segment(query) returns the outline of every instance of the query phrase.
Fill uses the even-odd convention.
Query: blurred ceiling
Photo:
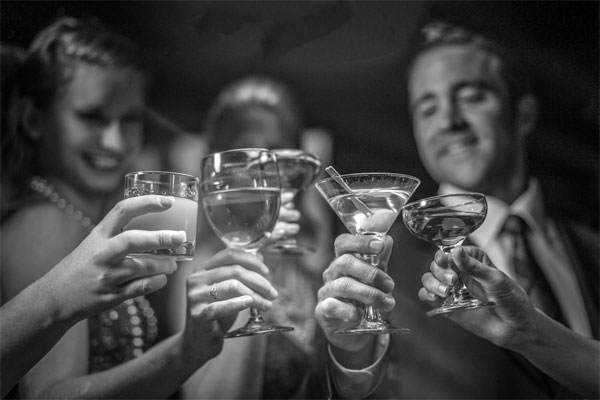
[[[418,29],[427,19],[440,18],[480,30],[513,48],[533,67],[536,77],[534,84],[543,104],[539,133],[531,139],[532,169],[555,196],[558,207],[589,219],[590,209],[597,224],[598,210],[598,55],[599,3],[587,1],[193,1],[64,1],[4,1],[0,2],[2,41],[27,45],[35,32],[60,15],[93,16],[135,40],[142,49],[156,79],[149,101],[155,110],[182,130],[200,133],[205,110],[223,85],[247,73],[258,72],[273,74],[290,83],[299,95],[309,123],[329,129],[334,136],[338,169],[344,172],[367,170],[396,170],[424,177],[424,184],[419,190],[424,194],[436,188],[420,165],[413,142],[404,89],[404,68],[418,39]],[[571,207],[574,198],[586,207]]]

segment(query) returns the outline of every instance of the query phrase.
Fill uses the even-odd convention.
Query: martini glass
[[[276,155],[282,193],[291,193],[294,197],[309,186],[314,181],[321,171],[321,160],[316,156],[299,149],[286,148],[269,150]],[[280,239],[272,243],[269,247],[270,250],[288,254],[301,254],[307,252],[314,252],[315,248],[305,244],[298,243],[295,237]]]
[[[392,173],[362,173],[356,174],[340,175],[322,180],[316,183],[316,187],[351,234],[364,236],[371,236],[382,239],[396,220],[402,207],[420,184],[420,180],[412,176]],[[383,320],[379,312],[375,307],[368,305],[362,305],[362,311],[361,320],[348,327],[334,332],[340,334],[355,334],[410,333],[409,329],[396,327]],[[357,254],[364,260],[373,266],[380,267],[380,261],[378,255],[368,254]]]
[[[203,207],[211,228],[227,247],[239,249],[256,255],[264,241],[270,236],[278,217],[280,202],[280,184],[276,160],[274,155],[266,149],[247,148],[249,149],[238,149],[211,154],[203,158],[201,164]],[[271,324],[265,321],[257,309],[250,308],[251,315],[245,326],[225,334],[225,338],[248,336],[293,330],[295,328]]]
[[[486,217],[487,211],[487,203],[484,195],[479,193],[458,193],[431,197],[416,201],[405,205],[402,210],[402,216],[405,225],[414,236],[434,244],[446,254],[450,254],[453,248],[463,243],[467,236],[480,227]],[[469,309],[496,305],[494,302],[477,300],[468,290],[463,281],[459,277],[456,283],[450,290],[449,294],[440,307],[426,313],[431,316],[460,310]]]

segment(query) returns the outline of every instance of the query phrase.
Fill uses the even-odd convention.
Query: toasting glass
[[[446,254],[450,254],[453,248],[463,243],[468,236],[481,226],[487,215],[487,203],[484,195],[479,193],[458,193],[431,197],[416,201],[405,205],[402,210],[402,216],[405,225],[412,234],[421,239],[434,244]],[[494,302],[478,300],[472,295],[459,277],[457,283],[450,289],[450,293],[441,306],[428,312],[427,315],[432,316],[459,310],[470,309],[495,305]]]
[[[280,181],[275,156],[266,149],[248,148],[232,150],[211,154],[203,158],[201,164],[203,207],[208,220],[213,230],[226,246],[256,254],[273,229],[277,220],[280,206]],[[256,308],[250,308],[251,316],[245,325],[240,328],[225,334],[225,338],[247,336],[294,330],[292,327],[276,325],[266,322]]]
[[[316,187],[347,228],[349,232],[355,235],[370,236],[382,239],[394,223],[400,212],[401,208],[420,184],[420,180],[412,176],[392,173],[362,173],[358,174],[340,175],[322,180],[316,183]],[[334,332],[340,334],[354,334],[409,333],[409,329],[396,327],[383,320],[378,310],[372,306],[363,306],[362,317],[360,321],[344,329]],[[368,254],[359,254],[361,258],[374,266],[379,267],[380,261],[378,255]]]

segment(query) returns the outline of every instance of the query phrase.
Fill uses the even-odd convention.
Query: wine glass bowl
[[[291,193],[294,197],[300,192],[306,189],[317,177],[322,169],[322,165],[321,161],[317,156],[304,151],[300,149],[288,148],[270,149],[270,151],[276,156],[282,193]],[[290,254],[301,254],[305,252],[315,252],[314,248],[306,244],[298,243],[296,239],[292,237],[278,240],[269,245],[269,250]]]
[[[255,254],[269,237],[277,221],[280,204],[280,181],[275,156],[266,149],[247,148],[231,150],[208,155],[202,159],[201,166],[203,207],[211,228],[227,247],[239,249]],[[251,316],[246,325],[234,331],[225,334],[225,338],[237,337],[293,330],[293,328],[271,324],[263,320],[258,310],[251,308]]]
[[[405,225],[411,234],[425,241],[432,243],[447,254],[451,252],[453,248],[463,243],[468,236],[482,225],[487,215],[487,203],[484,195],[479,193],[459,193],[425,198],[405,205],[402,209],[402,218]],[[494,306],[493,302],[479,300],[473,297],[459,277],[458,282],[451,288],[448,296],[441,306],[428,312],[427,315],[431,316],[455,311],[490,306]]]
[[[355,235],[372,236],[383,239],[399,215],[402,207],[408,200],[420,183],[419,179],[409,175],[390,173],[361,173],[342,175],[335,178],[327,178],[316,183],[316,187],[345,226],[349,232]],[[350,326],[335,332],[339,334],[354,334],[409,333],[409,329],[395,327],[382,319],[378,310],[371,306],[364,306],[360,321]],[[361,258],[374,266],[379,267],[379,256],[370,254],[361,254]],[[344,184],[340,184],[337,179],[342,179]]]

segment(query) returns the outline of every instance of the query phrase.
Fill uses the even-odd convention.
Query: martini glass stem
[[[362,323],[384,323],[384,322],[378,309],[377,309],[371,305],[363,305],[363,310]],[[367,262],[371,265],[375,267],[379,268],[380,259],[377,255],[371,254],[359,254],[360,258]]]

